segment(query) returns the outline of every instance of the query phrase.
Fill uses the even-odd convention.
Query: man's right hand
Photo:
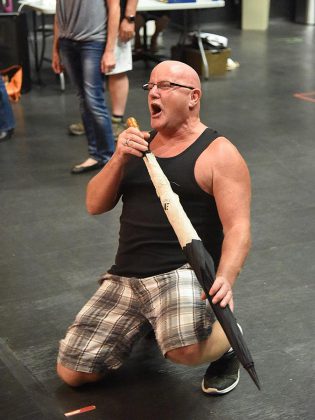
[[[143,132],[136,128],[131,127],[121,133],[118,138],[117,143],[115,154],[120,155],[121,158],[128,160],[131,154],[138,157],[143,157],[143,152],[148,151],[148,144],[147,140],[148,140],[150,136],[148,132]]]
[[[132,156],[142,157],[144,151],[148,150],[148,145],[149,133],[140,131],[136,128],[131,127],[119,134],[115,152],[111,158],[101,171],[90,180],[87,189],[87,196],[86,201],[87,209],[90,214],[101,214],[114,208],[119,200],[121,192],[120,191],[121,180],[123,179],[124,169],[125,164],[129,161]]]
[[[64,71],[62,70],[64,69],[61,63],[60,56],[58,51],[53,51],[52,58],[52,67],[53,71],[57,74],[59,74]]]

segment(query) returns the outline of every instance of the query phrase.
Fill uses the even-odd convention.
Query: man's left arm
[[[212,163],[213,170],[212,175],[212,189],[216,202],[220,219],[223,225],[224,237],[221,257],[214,284],[210,290],[210,294],[214,303],[219,303],[223,307],[230,304],[233,310],[233,299],[232,288],[236,279],[242,268],[249,251],[251,244],[250,219],[251,185],[249,171],[243,158],[234,146],[227,139],[223,139],[217,143],[214,155],[215,159]]]
[[[101,69],[102,73],[107,73],[113,70],[115,67],[116,62],[115,57],[115,47],[118,35],[120,16],[120,5],[119,0],[106,0],[107,10],[107,21],[106,40],[106,44],[104,53],[101,62]]]
[[[136,10],[138,2],[138,0],[127,0],[124,15],[122,17],[119,29],[119,37],[122,42],[126,42],[130,40],[134,37],[135,33],[135,22]]]

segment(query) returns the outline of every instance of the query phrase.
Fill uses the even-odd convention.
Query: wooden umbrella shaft
[[[152,182],[156,190],[156,192],[160,200],[164,211],[175,233],[182,248],[183,248],[194,239],[200,239],[185,212],[180,202],[178,195],[174,193],[168,180],[157,161],[154,155],[150,152],[145,152],[143,159],[149,173]],[[129,117],[127,120],[127,126],[136,128],[140,130],[140,128],[135,118]]]
[[[158,163],[154,155],[150,152],[143,157],[144,161],[157,194],[160,200],[164,211],[177,237],[182,248],[183,248],[194,239],[201,240],[191,223],[180,202],[178,195],[173,191],[169,182]]]

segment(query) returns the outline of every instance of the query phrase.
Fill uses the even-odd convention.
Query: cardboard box
[[[218,51],[206,50],[205,49],[205,53],[208,65],[209,71],[209,76],[225,75],[227,68],[227,60],[231,54],[231,48],[226,48]],[[188,48],[186,47],[184,50],[184,62],[186,63],[195,69],[199,75],[204,76],[204,72],[201,54],[198,49]]]

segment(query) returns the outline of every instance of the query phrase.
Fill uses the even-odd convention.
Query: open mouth
[[[162,112],[161,108],[158,104],[154,103],[152,103],[150,109],[151,107],[151,113],[152,117],[156,117]]]

